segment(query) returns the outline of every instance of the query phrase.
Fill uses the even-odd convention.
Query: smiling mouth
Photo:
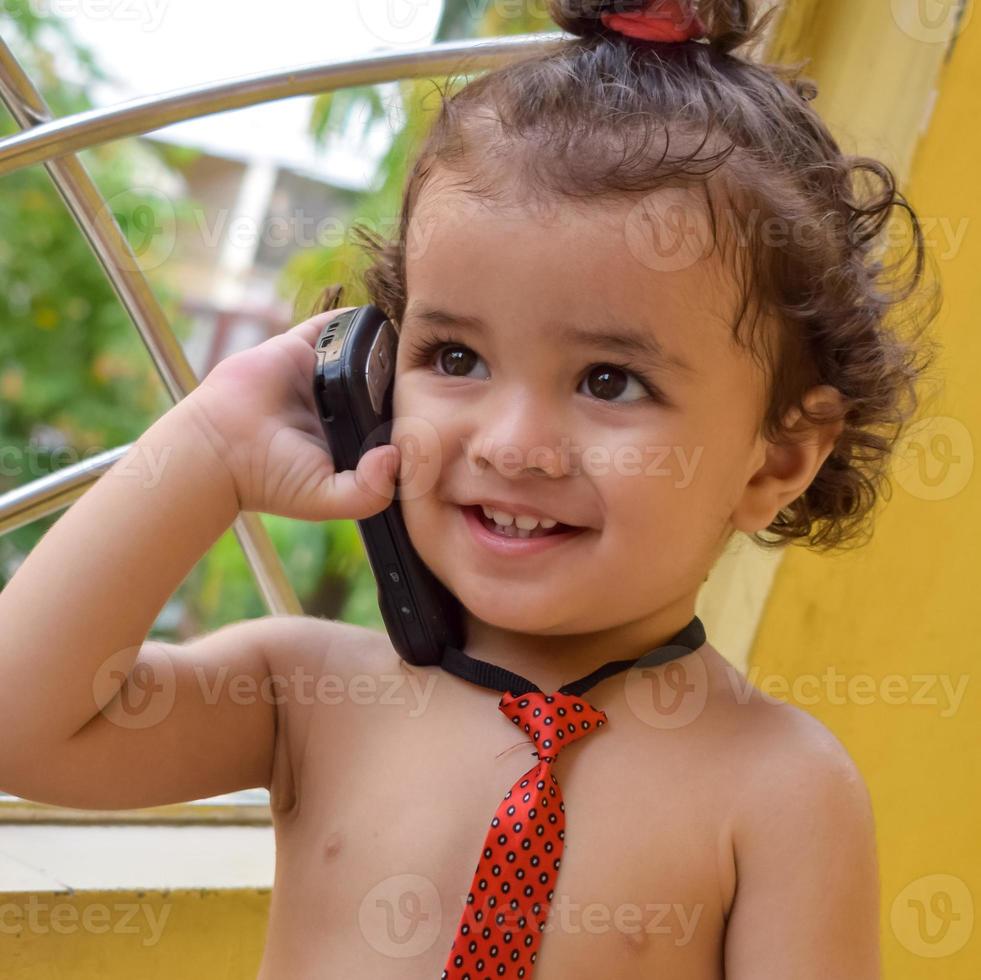
[[[469,505],[466,509],[472,512],[477,519],[485,528],[503,538],[533,538],[551,536],[564,533],[577,532],[584,530],[583,528],[557,523],[554,527],[546,529],[539,526],[531,530],[520,529],[514,524],[506,526],[498,525],[492,518],[487,518],[481,505]]]

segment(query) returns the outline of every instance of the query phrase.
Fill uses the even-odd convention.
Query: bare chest
[[[464,909],[489,823],[508,789],[538,763],[528,736],[497,709],[498,693],[468,686],[437,671],[431,696],[384,698],[379,687],[372,698],[315,706],[295,768],[297,806],[276,818],[277,866],[261,980],[314,977],[439,978]],[[565,832],[561,862],[535,968],[535,980],[595,975],[614,979],[656,975],[706,980],[722,976],[722,944],[731,848],[718,824],[718,786],[650,733],[616,729],[617,716],[606,727],[568,747],[551,766],[564,800]],[[670,735],[672,750],[681,742]]]

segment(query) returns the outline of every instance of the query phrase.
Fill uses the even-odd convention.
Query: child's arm
[[[741,795],[733,831],[737,872],[736,897],[729,916],[725,946],[725,975],[728,980],[880,980],[879,925],[879,884],[873,812],[868,790],[853,760],[835,736],[814,718],[791,706],[784,706],[786,724],[769,733],[770,745],[754,768],[757,773]]]
[[[196,562],[231,523],[237,513],[236,490],[180,403],[152,426],[117,463],[54,524],[23,563],[0,597],[0,743],[0,788],[42,802],[89,808],[145,806],[267,783],[272,754],[273,706],[259,700],[248,706],[231,705],[226,697],[211,706],[198,694],[193,669],[203,665],[210,676],[220,660],[232,673],[262,678],[266,668],[253,624],[239,624],[181,648],[144,640],[160,608]],[[114,697],[117,709],[97,712]]]
[[[182,645],[145,639],[160,610],[192,568],[242,510],[259,510],[312,520],[367,516],[384,508],[392,497],[365,488],[383,486],[381,449],[363,457],[356,472],[335,474],[312,400],[313,346],[323,324],[344,310],[334,310],[221,363],[196,390],[157,421],[44,535],[0,596],[0,789],[29,799],[82,808],[140,807],[197,798],[270,783],[278,698],[269,696],[267,652],[289,640],[291,617],[272,617],[232,624]]]

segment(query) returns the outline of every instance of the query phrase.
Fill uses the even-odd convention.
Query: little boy
[[[419,554],[467,609],[468,655],[521,675],[548,693],[614,659],[636,660],[692,622],[696,592],[731,532],[761,529],[808,485],[835,441],[833,425],[792,446],[768,445],[754,436],[762,389],[752,360],[731,346],[720,323],[687,315],[710,297],[699,265],[675,276],[672,294],[658,297],[658,337],[667,366],[655,385],[606,368],[580,392],[566,385],[586,362],[577,345],[540,328],[576,313],[579,334],[612,321],[643,323],[643,298],[626,288],[601,215],[571,217],[539,239],[505,211],[475,222],[464,197],[433,196],[436,234],[411,265],[409,306],[400,327],[393,446],[412,434],[421,466],[389,447],[375,447],[353,471],[334,473],[311,395],[315,340],[334,309],[219,364],[195,391],[163,416],[47,533],[0,596],[1,787],[27,799],[80,808],[148,807],[255,787],[270,789],[278,857],[261,978],[439,978],[455,938],[489,822],[507,790],[536,763],[541,748],[497,709],[502,693],[436,667],[412,667],[397,657],[387,636],[364,627],[303,616],[265,616],[175,644],[146,639],[161,607],[240,511],[263,511],[309,521],[366,518],[392,503],[401,458],[400,506]],[[810,714],[764,697],[709,642],[657,666],[624,670],[597,681],[583,696],[609,723],[553,760],[567,821],[562,860],[535,965],[535,979],[868,980],[878,976],[878,885],[872,812],[864,783],[842,744]],[[653,481],[616,450],[647,444],[652,431],[674,449]],[[515,518],[536,518],[562,542],[531,548]],[[458,243],[468,234],[486,263],[469,276]],[[573,431],[578,458],[555,451]],[[589,446],[604,448],[603,466],[588,466]],[[467,345],[437,332],[451,323]]]

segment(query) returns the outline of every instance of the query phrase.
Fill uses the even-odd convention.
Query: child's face
[[[407,307],[401,326],[396,373],[393,441],[413,435],[403,449],[401,508],[414,546],[439,579],[481,620],[516,632],[565,634],[602,631],[694,608],[694,597],[733,527],[749,520],[747,483],[766,455],[757,435],[764,404],[764,380],[753,358],[730,339],[738,289],[718,259],[674,256],[661,264],[626,238],[631,204],[576,209],[562,204],[547,216],[482,204],[463,193],[429,187],[415,209],[407,243]],[[558,520],[587,528],[560,545],[535,554],[501,557],[477,542],[458,503],[484,499],[517,500]],[[566,328],[590,332],[622,329],[656,339],[667,355],[688,363],[690,371],[606,346],[593,347],[561,338]],[[417,315],[426,308],[482,320],[486,327],[436,326],[443,351],[420,360],[412,351],[433,329]],[[641,375],[603,368],[628,361]],[[662,393],[666,403],[646,393],[641,377]]]

